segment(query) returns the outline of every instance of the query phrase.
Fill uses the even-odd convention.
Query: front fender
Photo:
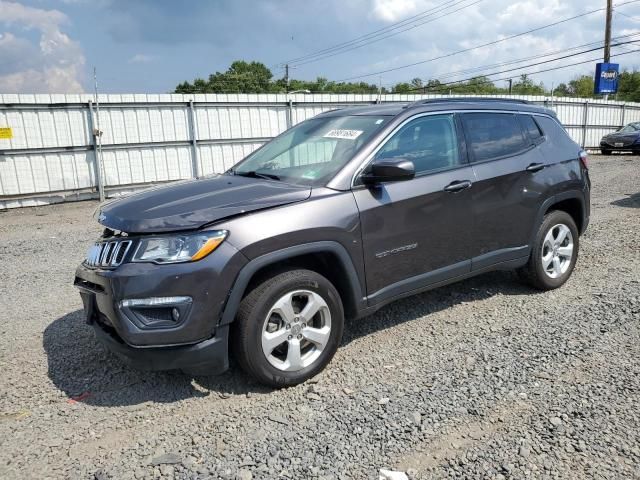
[[[225,325],[231,323],[234,319],[247,287],[253,276],[261,269],[302,255],[313,253],[330,253],[335,255],[339,260],[345,272],[350,289],[351,299],[342,299],[353,302],[358,312],[365,308],[365,300],[357,272],[349,253],[340,243],[333,241],[319,241],[310,243],[289,247],[262,255],[251,260],[241,269],[231,289],[225,306],[220,317],[219,325]]]

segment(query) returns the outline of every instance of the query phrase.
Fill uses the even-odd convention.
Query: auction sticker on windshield
[[[326,138],[333,138],[354,140],[364,132],[360,130],[344,129],[333,129],[328,132],[323,136]]]

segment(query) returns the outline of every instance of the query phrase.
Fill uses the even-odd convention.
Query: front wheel
[[[323,370],[335,353],[341,340],[344,323],[344,314],[341,299],[335,287],[324,277],[315,272],[307,270],[292,270],[271,277],[256,285],[245,297],[241,303],[236,319],[233,334],[233,352],[242,368],[262,383],[276,387],[292,386],[303,382]]]
[[[535,240],[528,263],[519,272],[522,278],[534,287],[543,290],[550,290],[562,286],[569,278],[574,268],[578,256],[579,242],[579,233],[574,220],[569,214],[563,211],[552,211],[546,215],[536,235]]]

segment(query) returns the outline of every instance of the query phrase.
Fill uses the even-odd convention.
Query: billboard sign
[[[596,68],[594,82],[594,94],[603,94],[616,93],[618,86],[619,64],[609,63],[597,63]]]

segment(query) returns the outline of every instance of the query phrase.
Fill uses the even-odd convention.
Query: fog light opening
[[[171,312],[172,317],[175,322],[178,322],[180,317],[180,311],[176,308],[174,307]]]

